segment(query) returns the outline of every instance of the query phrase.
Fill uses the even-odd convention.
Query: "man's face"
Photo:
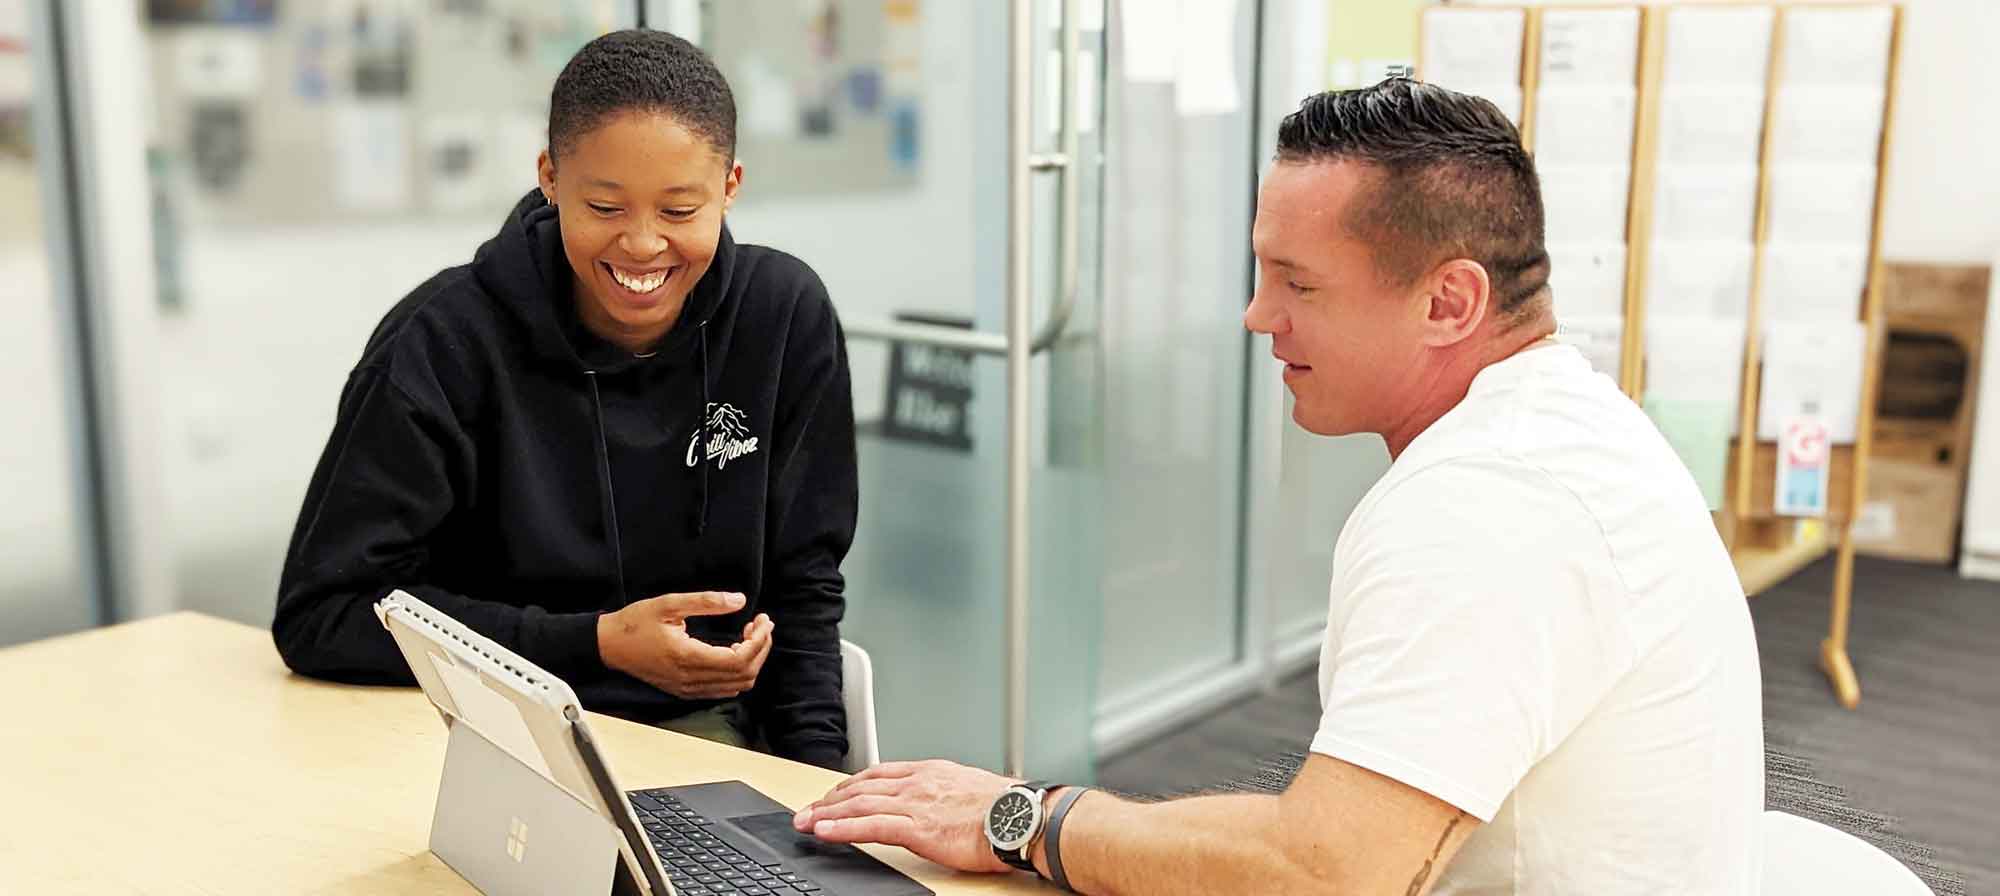
[[[1350,234],[1344,225],[1351,202],[1367,200],[1374,176],[1364,164],[1344,161],[1286,162],[1274,162],[1261,187],[1253,232],[1253,249],[1259,266],[1256,290],[1243,319],[1248,330],[1273,337],[1273,355],[1285,363],[1284,380],[1296,400],[1292,418],[1304,429],[1324,436],[1384,431],[1396,422],[1423,346],[1421,328],[1429,307],[1419,286],[1398,287],[1385,283],[1377,268],[1371,246]]]

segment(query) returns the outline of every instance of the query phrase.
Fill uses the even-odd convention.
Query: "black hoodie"
[[[714,643],[732,643],[755,613],[768,612],[776,626],[771,654],[743,704],[776,755],[838,769],[846,749],[838,626],[845,605],[840,565],[851,543],[858,509],[853,418],[844,339],[824,286],[804,262],[766,247],[736,244],[725,226],[712,262],[655,354],[639,359],[589,334],[578,318],[555,210],[531,191],[468,265],[443,270],[397,304],[378,326],[343,389],[332,433],[309,486],[284,567],[272,629],[280,654],[298,673],[348,682],[412,683],[405,661],[370,609],[390,589],[403,588],[570,682],[587,708],[648,721],[672,718],[715,704],[676,698],[602,664],[596,641],[597,616],[659,593],[741,591],[747,604],[732,616],[690,618],[690,631]]]

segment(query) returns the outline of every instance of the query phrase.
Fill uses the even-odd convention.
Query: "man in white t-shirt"
[[[1367,89],[1314,95],[1281,124],[1278,155],[1261,188],[1252,242],[1261,272],[1245,325],[1271,337],[1302,428],[1322,434],[1379,433],[1395,462],[1353,511],[1337,542],[1320,676],[1322,716],[1307,762],[1282,796],[1218,795],[1144,805],[1083,788],[1027,784],[945,762],[886,764],[853,777],[798,815],[798,826],[827,840],[890,842],[963,870],[1031,869],[1079,892],[1095,894],[1247,893],[1740,894],[1757,892],[1763,783],[1759,664],[1744,596],[1695,483],[1647,417],[1573,348],[1556,342],[1538,178],[1514,128],[1492,103],[1403,78]]]

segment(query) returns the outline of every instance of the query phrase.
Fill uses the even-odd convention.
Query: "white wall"
[[[1888,260],[1987,265],[2000,253],[2000,130],[2000,69],[1991,65],[1993,48],[2000,45],[2000,4],[1989,0],[1910,0],[1906,9],[1888,195],[1884,213],[1883,253]]]

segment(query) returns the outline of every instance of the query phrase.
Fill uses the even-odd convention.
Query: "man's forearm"
[[[1090,792],[1074,803],[1062,829],[1061,854],[1067,878],[1075,891],[1092,896],[1233,892],[1284,893],[1325,891],[1332,857],[1321,854],[1315,838],[1288,835],[1279,797],[1264,795],[1222,795],[1153,803],[1134,803],[1100,792]],[[1036,849],[1034,859],[1046,875],[1048,869],[1045,845]]]

